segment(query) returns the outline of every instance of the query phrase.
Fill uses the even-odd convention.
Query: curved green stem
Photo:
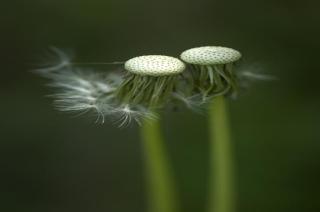
[[[223,96],[215,97],[209,107],[210,146],[210,152],[210,165],[211,175],[210,182],[209,205],[209,212],[234,212],[235,208],[233,180],[233,169],[232,146],[230,136],[229,127],[226,104],[225,100]]]
[[[147,184],[149,203],[149,212],[177,212],[177,208],[176,193],[175,186],[171,175],[171,171],[165,149],[164,148],[164,142],[161,133],[160,124],[158,120],[144,120],[141,129],[141,134],[142,138],[145,157],[146,172],[148,185]]]

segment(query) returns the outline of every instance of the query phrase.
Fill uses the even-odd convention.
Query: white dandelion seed
[[[72,60],[72,56],[59,49],[55,47],[50,47],[48,53],[47,51],[48,57],[44,59],[46,60],[45,62],[40,65],[44,67],[42,67],[34,70],[34,71],[44,77],[49,78],[50,78],[52,74],[53,76],[55,72],[70,68],[72,64],[71,62]]]
[[[117,118],[115,122],[119,127],[123,127],[127,126],[133,121],[134,121],[140,125],[141,125],[141,120],[144,119],[150,120],[155,119],[157,119],[157,115],[150,110],[141,106],[131,107],[131,106],[127,104],[125,105],[124,105],[114,108],[113,113],[116,117]]]
[[[116,84],[108,81],[107,76],[99,74],[89,70],[88,71],[80,70],[75,71],[71,70],[67,72],[61,72],[57,74],[52,78],[53,82],[48,85],[53,87],[57,90],[56,94],[50,95],[55,98],[54,103],[57,109],[61,111],[68,112],[77,113],[82,114],[87,112],[94,111],[97,113],[97,122],[104,122],[104,117],[107,115],[112,113],[114,105],[112,103],[114,96],[112,92],[116,89]]]
[[[180,101],[188,108],[194,111],[201,113],[204,108],[201,107],[207,102],[203,101],[202,95],[198,94],[190,95],[192,96],[187,96],[181,92],[177,91],[179,92],[173,92],[172,95],[174,98]]]
[[[59,111],[68,112],[73,114],[80,115],[91,112],[95,112],[97,116],[96,121],[97,122],[103,123],[106,116],[111,115],[114,111],[115,104],[114,101],[114,92],[118,86],[122,83],[122,77],[116,73],[99,72],[95,70],[76,67],[73,64],[70,57],[62,51],[55,48],[51,49],[55,54],[55,63],[49,63],[53,66],[50,66],[35,70],[37,73],[51,81],[48,85],[54,89],[55,93],[48,96],[54,98],[54,105]]]

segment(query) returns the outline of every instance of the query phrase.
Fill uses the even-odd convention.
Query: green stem
[[[177,212],[177,208],[176,193],[173,180],[171,175],[171,171],[165,149],[164,148],[164,142],[161,133],[160,124],[158,120],[144,120],[141,130],[141,134],[142,138],[145,157],[146,172],[148,185],[147,189],[149,201],[149,212]]]
[[[209,200],[209,212],[235,212],[235,207],[233,181],[233,171],[232,146],[230,136],[229,127],[226,104],[225,100],[223,96],[218,96],[220,97],[215,98],[209,107],[209,116],[210,138],[210,149],[211,157],[210,166],[211,174]]]

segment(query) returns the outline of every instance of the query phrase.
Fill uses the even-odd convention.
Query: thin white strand
[[[243,76],[247,78],[255,80],[270,81],[278,80],[278,78],[274,76],[265,74],[255,73],[247,71],[241,73],[241,76]]]

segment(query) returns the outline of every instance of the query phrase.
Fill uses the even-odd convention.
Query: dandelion
[[[241,52],[230,48],[217,46],[206,46],[191,49],[184,51],[180,56],[182,60],[189,64],[190,71],[187,77],[191,83],[193,94],[201,94],[203,103],[210,101],[208,106],[209,114],[209,120],[210,140],[211,146],[210,150],[211,160],[210,167],[212,175],[210,184],[209,203],[209,212],[234,212],[234,200],[233,179],[232,148],[225,100],[223,96],[236,96],[238,85],[238,80],[237,76],[233,71],[234,63],[241,58]]]
[[[123,121],[128,122],[133,118],[139,123],[142,116],[141,129],[141,135],[143,143],[144,152],[146,163],[146,173],[148,184],[149,210],[153,212],[176,212],[178,208],[176,198],[176,192],[171,171],[170,163],[168,162],[160,127],[160,121],[154,117],[155,111],[165,106],[173,97],[173,91],[177,89],[179,79],[181,74],[184,70],[185,66],[183,62],[176,58],[160,55],[149,55],[132,58],[125,63],[125,68],[127,71],[125,78],[115,93],[120,106],[118,110],[122,113]]]
[[[176,58],[160,55],[153,55],[136,57],[126,61],[122,70],[121,74],[101,72],[91,69],[84,69],[77,66],[85,63],[73,63],[67,55],[58,49],[52,49],[59,61],[54,65],[37,70],[38,74],[51,80],[50,86],[54,88],[57,93],[50,95],[55,98],[54,103],[60,111],[82,114],[92,111],[97,112],[97,122],[104,123],[106,117],[115,118],[115,122],[119,127],[123,127],[134,121],[141,125],[141,133],[146,161],[146,173],[149,184],[150,210],[156,212],[176,212],[177,208],[175,188],[171,174],[170,165],[167,160],[163,139],[161,133],[159,120],[156,111],[162,108],[172,99],[180,97],[179,95],[173,95],[174,91],[177,90],[178,82],[185,67],[184,63]],[[189,99],[188,104],[192,105]],[[98,63],[101,64],[110,64],[108,63]]]

